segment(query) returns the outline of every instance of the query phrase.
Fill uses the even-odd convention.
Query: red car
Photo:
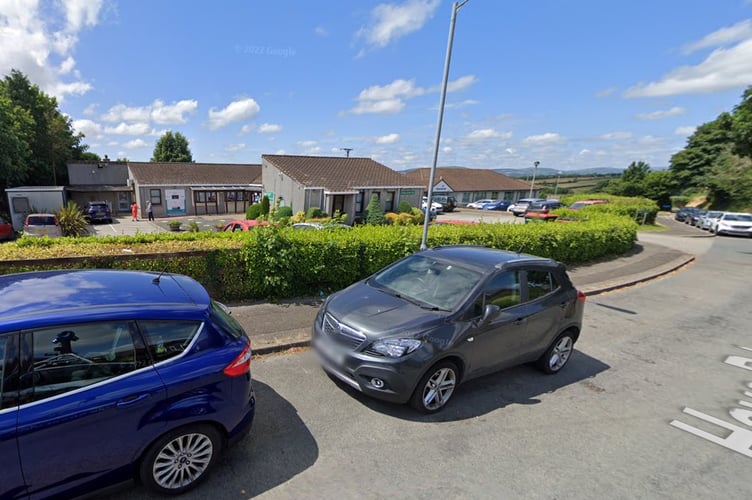
[[[14,239],[15,235],[12,225],[10,222],[1,216],[0,217],[0,241],[5,240],[9,240]]]
[[[222,230],[222,232],[248,231],[258,226],[267,225],[269,224],[265,221],[249,220],[236,220],[230,222],[226,224]]]

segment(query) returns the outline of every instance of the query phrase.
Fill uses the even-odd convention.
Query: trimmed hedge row
[[[243,233],[197,233],[125,236],[121,237],[21,241],[0,246],[0,274],[49,269],[110,268],[174,272],[192,276],[204,285],[214,297],[226,301],[264,300],[316,295],[341,289],[373,273],[396,260],[419,250],[423,226],[363,226],[345,230],[299,231],[284,227],[265,226]],[[622,254],[631,249],[636,238],[637,225],[630,218],[601,214],[588,220],[568,223],[439,225],[429,229],[427,246],[459,244],[480,245],[553,258],[571,265]],[[25,256],[8,258],[19,246]]]

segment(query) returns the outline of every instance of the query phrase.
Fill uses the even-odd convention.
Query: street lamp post
[[[448,40],[445,62],[441,92],[437,126],[434,148],[432,165],[430,171],[422,237],[420,249],[424,251],[427,247],[427,237],[429,224],[435,175],[441,132],[446,95],[454,32],[457,12],[470,0],[464,0],[462,1],[453,3]]]
[[[534,184],[535,182],[537,169],[540,163],[539,161],[534,161],[534,167],[531,185],[530,187],[529,198],[533,198]]]
[[[559,171],[557,175],[557,180],[556,180],[554,196],[556,198],[558,193],[559,181],[560,181],[561,171]]]

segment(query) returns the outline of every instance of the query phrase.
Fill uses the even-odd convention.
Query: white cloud
[[[591,153],[591,150],[584,148],[586,149],[582,149],[578,154],[581,156],[584,156]]]
[[[645,120],[657,120],[677,116],[684,114],[685,110],[680,107],[673,107],[666,110],[658,110],[653,112],[645,113],[640,114],[636,115],[638,119]]]
[[[327,37],[329,34],[328,30],[322,26],[318,26],[314,29],[314,33],[318,36],[323,37]]]
[[[240,134],[246,134],[252,131],[253,130],[253,126],[250,124],[244,124],[241,128],[240,130]]]
[[[675,130],[675,134],[678,135],[684,136],[688,136],[692,135],[696,131],[696,127],[694,126],[683,126],[681,127],[677,127]]]
[[[75,132],[79,132],[84,134],[88,138],[96,138],[100,136],[102,131],[101,125],[91,120],[87,119],[81,119],[72,121],[72,126]]]
[[[224,150],[227,152],[236,152],[241,150],[245,148],[247,144],[241,143],[237,144],[230,144],[226,146],[225,146]]]
[[[453,150],[453,148],[449,146],[446,146],[441,150],[445,153],[451,153]]]
[[[251,119],[257,115],[260,110],[259,106],[255,100],[251,98],[244,99],[232,102],[227,106],[219,111],[212,107],[209,111],[209,129],[214,130],[224,127],[231,123],[242,120]]]
[[[99,106],[95,103],[93,103],[89,105],[83,110],[83,114],[87,116],[92,116],[96,114],[96,108]]]
[[[129,107],[123,104],[117,104],[109,109],[101,118],[103,121],[112,122],[124,121],[127,122],[147,122],[150,117],[150,107]]]
[[[402,4],[388,3],[382,3],[373,8],[371,12],[371,21],[370,25],[361,29],[357,35],[364,38],[369,46],[384,47],[395,40],[422,28],[429,19],[433,16],[440,4],[440,0],[408,0]]]
[[[440,86],[434,86],[428,89],[416,85],[414,80],[397,79],[386,85],[374,85],[361,91],[357,98],[358,104],[349,112],[355,114],[396,114],[405,108],[405,100],[426,94],[440,91]],[[447,92],[459,91],[467,88],[478,81],[474,75],[466,75],[447,84]],[[465,101],[465,104],[475,103],[475,101]]]
[[[476,140],[482,140],[494,138],[508,139],[512,137],[512,132],[499,132],[494,129],[488,128],[486,129],[479,129],[471,131],[466,137],[467,139]]]
[[[315,147],[318,143],[319,142],[312,140],[308,140],[304,141],[298,141],[298,146],[306,148]]]
[[[277,124],[275,124],[263,123],[263,124],[259,126],[258,133],[274,133],[279,132],[282,130],[282,126]]]
[[[602,134],[599,138],[603,140],[618,140],[627,139],[632,137],[632,133],[624,131],[616,131],[618,132],[613,132]]]
[[[459,108],[479,104],[479,101],[470,99],[468,99],[463,101],[452,103],[446,103],[445,106],[446,109]],[[438,105],[434,108],[438,109]]]
[[[401,99],[389,99],[388,100],[374,101],[364,101],[360,103],[350,111],[354,114],[392,114],[397,113],[404,108],[405,104]]]
[[[139,138],[139,139],[132,140],[127,142],[123,144],[123,147],[130,149],[144,148],[150,145],[143,140]]]
[[[705,36],[701,40],[685,45],[684,50],[684,54],[690,54],[698,50],[710,47],[722,46],[727,44],[741,41],[752,38],[752,20],[748,19],[728,27],[722,28]]]
[[[140,123],[126,124],[125,122],[121,122],[120,124],[115,127],[105,127],[105,133],[109,134],[128,135],[143,135],[149,133],[151,129],[148,123]]]
[[[150,114],[151,119],[154,123],[163,125],[170,124],[182,124],[187,122],[186,115],[194,113],[198,107],[198,101],[194,100],[182,100],[168,105],[160,100],[154,100]]]
[[[400,135],[396,133],[393,133],[386,135],[376,138],[376,143],[379,144],[393,144],[399,141],[400,137]]]
[[[0,4],[0,38],[2,45],[0,52],[0,74],[9,74],[11,69],[19,70],[44,91],[62,100],[69,94],[84,94],[92,88],[91,84],[83,81],[78,73],[74,71],[75,61],[73,54],[81,30],[97,24],[103,0],[70,0],[66,2],[51,2],[35,0],[14,1],[4,0]]]
[[[752,26],[741,23],[731,27],[714,32],[697,42],[688,45],[688,51],[720,44],[738,43],[725,47],[718,47],[699,64],[683,66],[671,71],[659,80],[647,83],[639,83],[628,89],[623,95],[628,98],[666,96],[699,93],[708,93],[747,86],[752,79]]]
[[[533,135],[526,137],[523,141],[524,143],[537,145],[542,144],[554,144],[562,142],[561,136],[557,133],[547,133],[537,135]]]
[[[476,83],[477,83],[478,79],[473,75],[466,75],[455,80],[447,83],[447,92],[453,92],[465,89]]]
[[[374,85],[360,92],[358,99],[360,101],[378,101],[412,97],[424,94],[425,90],[414,85],[414,80],[397,79],[386,85],[382,86]]]
[[[615,87],[611,87],[600,90],[596,94],[597,97],[602,98],[607,97],[616,93],[618,89]]]

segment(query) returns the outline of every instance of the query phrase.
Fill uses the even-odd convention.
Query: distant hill
[[[609,175],[621,175],[624,169],[608,167],[601,167],[597,168],[593,168],[574,170],[560,170],[549,168],[537,168],[536,177],[556,177],[560,172],[562,176],[572,177],[570,176],[586,176]],[[494,169],[495,172],[514,178],[522,178],[531,177],[533,173],[533,167],[525,168],[510,168]]]

